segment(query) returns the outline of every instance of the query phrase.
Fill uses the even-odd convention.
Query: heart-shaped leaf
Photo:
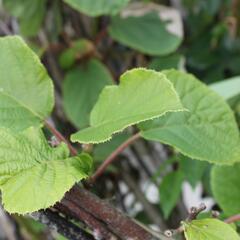
[[[120,86],[109,86],[105,87],[101,94],[99,99],[92,111],[90,117],[90,127],[83,130],[71,136],[71,140],[75,142],[88,143],[98,143],[106,141],[110,139],[112,134],[119,132],[129,126],[140,122],[158,117],[170,111],[180,111],[184,110],[178,97],[172,85],[165,76],[164,74],[156,72],[152,70],[146,70],[141,68],[129,71],[122,75],[120,79]]]

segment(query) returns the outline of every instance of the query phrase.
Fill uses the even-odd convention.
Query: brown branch
[[[189,222],[190,222],[196,219],[199,214],[206,209],[206,205],[203,203],[202,203],[198,206],[200,207],[191,207],[188,213],[188,216],[186,220],[184,221]],[[170,229],[165,231],[164,234],[167,237],[171,237],[181,233],[184,231],[184,227],[182,226],[178,227],[180,228],[174,229]]]
[[[71,153],[71,155],[75,156],[76,154],[77,156],[78,152],[70,143],[57,129],[52,126],[49,122],[45,121],[44,123],[48,130],[61,142],[62,142],[66,143]]]
[[[107,202],[98,198],[97,196],[82,188],[76,186],[69,191],[71,192],[66,193],[65,197],[62,203],[66,205],[64,206],[70,211],[81,221],[83,215],[78,215],[77,209],[81,209],[90,215],[96,220],[104,224],[108,230],[121,239],[153,240],[156,239],[154,236],[145,229],[130,218],[112,206]],[[66,201],[72,202],[77,208],[72,209]]]
[[[186,221],[191,222],[191,221],[196,219],[199,214],[206,209],[206,205],[203,203],[202,203],[198,206],[200,207],[191,207],[188,213],[188,217],[187,217]]]
[[[50,210],[47,210],[43,211],[35,212],[29,215],[32,218],[42,223],[43,224],[49,226],[47,227],[56,231],[61,234],[68,239],[75,240],[94,240],[93,236],[88,233],[80,228],[57,213]]]
[[[59,211],[70,216],[74,217],[79,220],[85,223],[91,229],[95,230],[95,234],[99,232],[102,236],[106,236],[106,234],[111,234],[111,236],[116,236],[122,239],[152,240],[157,239],[148,231],[131,219],[113,207],[108,203],[100,199],[95,195],[84,189],[76,186],[66,193],[65,197],[59,205],[57,203],[56,207]],[[116,156],[137,139],[141,136],[138,132],[130,138],[125,142],[110,155],[105,162],[99,173],[97,173],[101,175],[108,165],[114,161]],[[76,155],[77,151],[65,138],[62,134],[49,123],[45,120],[45,125],[59,141],[65,142],[68,146],[72,154],[72,155]],[[106,239],[112,239],[107,237]]]
[[[66,199],[62,199],[61,203],[56,204],[55,208],[59,210],[60,212],[65,214],[67,216],[79,220],[88,226],[88,228],[92,230],[93,234],[96,238],[97,239],[117,239],[112,232],[107,229],[103,222],[96,219],[84,209],[83,209],[76,204],[70,200]]]
[[[122,144],[111,154],[107,158],[100,166],[93,175],[90,179],[90,183],[94,183],[98,177],[100,177],[109,165],[113,163],[116,159],[117,156],[125,149],[135,141],[140,138],[140,133],[137,133],[131,137],[126,141]]]

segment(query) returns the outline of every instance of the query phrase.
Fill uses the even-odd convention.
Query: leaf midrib
[[[37,113],[35,112],[26,105],[20,101],[16,98],[5,91],[4,90],[0,92],[0,94],[1,94],[8,97],[24,108],[26,109],[35,116],[41,120],[45,119]]]

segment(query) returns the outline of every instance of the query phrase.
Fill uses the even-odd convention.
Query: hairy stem
[[[52,126],[49,122],[45,121],[45,123],[44,121],[45,125],[47,128],[58,140],[67,144],[69,149],[71,153],[71,155],[73,155],[74,156],[78,154],[78,152],[70,143],[57,129]]]
[[[140,138],[140,133],[137,133],[131,137],[122,144],[113,152],[107,158],[100,166],[93,175],[90,179],[90,183],[94,183],[98,177],[100,177],[104,172],[109,165],[113,163],[118,155],[125,149],[135,141]]]

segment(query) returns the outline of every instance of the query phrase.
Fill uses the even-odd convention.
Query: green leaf
[[[166,56],[158,57],[157,57],[152,60],[149,65],[149,68],[153,69],[157,71],[161,71],[162,70],[174,68],[177,69],[181,69],[183,68],[182,64],[183,66],[184,59],[182,55],[176,53],[174,54]]]
[[[167,219],[169,216],[172,210],[175,206],[180,196],[181,192],[181,188],[184,178],[184,176],[182,172],[180,171],[174,171],[176,172],[172,172],[164,177],[161,183],[159,188],[160,196],[160,200],[161,208],[164,214],[164,218]]]
[[[180,111],[184,110],[178,97],[172,85],[163,74],[150,70],[140,68],[138,69],[130,70],[121,76],[120,81],[120,86],[109,86],[105,87],[101,94],[99,99],[92,111],[90,117],[90,127],[83,130],[71,136],[71,140],[75,142],[88,143],[100,143],[111,139],[111,135],[121,131],[127,127],[140,122],[158,117],[170,111]]]
[[[163,72],[166,76],[173,84],[185,108],[190,111],[186,112],[170,113],[160,118],[140,124],[141,134],[145,139],[157,141],[173,146],[185,155],[195,159],[207,161],[220,164],[232,164],[236,159],[232,156],[235,148],[237,147],[239,139],[239,133],[233,113],[228,105],[221,97],[198,80],[192,75],[175,70],[167,70]]]
[[[28,37],[36,35],[39,30],[43,21],[46,11],[46,0],[35,0],[33,5],[32,0],[23,0],[19,2],[15,0],[3,0],[4,7],[10,12],[10,14],[18,18],[20,23],[20,31],[24,36],[28,36]]]
[[[229,239],[234,240],[239,240],[240,238],[236,231],[229,225],[217,219],[204,219],[202,220],[193,220],[192,222],[188,223],[183,223],[184,227],[184,232],[186,239],[187,240],[225,240]]]
[[[141,12],[136,6],[136,10],[127,9],[125,16],[123,13],[122,15],[113,17],[111,24],[109,28],[109,33],[112,38],[117,41],[129,47],[137,50],[145,54],[152,55],[166,55],[174,51],[178,48],[181,43],[182,39],[182,33],[177,33],[172,31],[172,29],[181,29],[182,26],[181,19],[177,12],[172,12],[176,10],[171,9],[161,6],[155,4],[149,6],[144,4]],[[173,27],[175,22],[177,22],[177,26]],[[178,16],[172,19],[171,16]],[[167,15],[168,13],[167,11],[171,12],[171,14]]]
[[[218,93],[219,95],[223,96],[225,100],[228,100],[237,96],[240,95],[240,77],[238,76],[236,77],[232,77],[234,78],[224,80],[210,85],[211,89],[212,89]]]
[[[231,166],[215,166],[212,168],[211,177],[211,185],[214,197],[217,202],[223,210],[227,215],[231,215],[238,214],[240,211],[240,183],[239,179],[240,173],[240,163],[236,163],[235,165]]]
[[[41,121],[49,115],[53,107],[54,102],[53,89],[53,84],[45,69],[34,52],[25,44],[21,38],[15,36],[13,37],[8,37],[0,38],[0,107],[0,126],[10,128],[17,130],[21,130],[31,126],[35,126],[40,125]]]
[[[94,46],[92,44],[89,40],[84,39],[80,39],[71,43],[71,47],[64,51],[63,52],[60,56],[59,61],[60,64],[63,69],[68,69],[70,68],[74,65],[75,61],[80,59],[85,55],[93,51]]]
[[[91,168],[91,158],[87,155],[82,155],[70,158],[68,157],[69,153],[66,145],[62,144],[56,148],[50,148],[41,131],[33,128],[29,128],[22,133],[13,133],[9,130],[5,129],[0,129],[0,166],[0,188],[2,192],[2,201],[5,209],[10,213],[15,213],[24,214],[47,208],[61,200],[65,193],[67,191],[73,186],[75,182],[79,181],[84,178],[86,178]]]
[[[123,8],[127,5],[130,0],[110,0],[112,1],[106,0],[64,0],[65,2],[75,9],[86,14],[87,15],[94,17],[98,16],[111,14],[112,15],[116,14]]]
[[[196,187],[197,183],[201,180],[206,169],[208,165],[207,162],[199,161],[192,159],[182,155],[179,162],[180,164],[180,168],[184,174],[186,179],[191,185],[194,189]]]
[[[78,127],[81,128],[89,126],[89,119],[91,110],[97,101],[100,93],[105,86],[112,84],[113,80],[110,73],[106,67],[100,62],[96,59],[91,59],[91,60],[83,64],[79,67],[74,68],[68,72],[65,78],[63,86],[63,103],[65,111],[70,120]]]

